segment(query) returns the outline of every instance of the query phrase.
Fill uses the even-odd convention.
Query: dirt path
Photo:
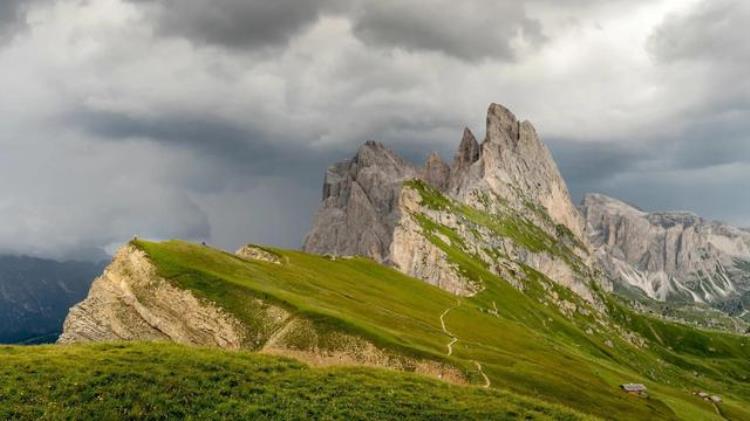
[[[488,388],[491,386],[491,382],[487,375],[484,372],[481,364],[477,361],[473,361],[477,368],[477,369],[484,379],[485,383],[483,386],[484,388]]]
[[[454,306],[450,307],[443,312],[440,316],[440,320],[442,329],[445,334],[451,338],[450,342],[446,345],[447,347],[447,355],[451,356],[453,352],[453,346],[459,339],[452,333],[447,329],[445,321],[445,316],[451,311],[457,308],[461,305],[460,301]],[[472,360],[481,376],[482,376],[485,382],[483,386],[484,388],[488,388],[491,386],[491,382],[487,375],[484,372],[481,363],[475,360]],[[493,301],[495,309],[497,308]]]
[[[444,318],[449,312],[460,306],[460,301],[456,305],[445,310],[440,316],[440,320],[442,329],[445,334],[451,338],[451,341],[447,345],[447,349],[448,351],[446,355],[451,356],[453,352],[453,346],[459,339],[449,331],[447,330]]]

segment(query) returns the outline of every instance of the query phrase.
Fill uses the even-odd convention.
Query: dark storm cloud
[[[656,159],[658,155],[649,153],[645,144],[635,145],[631,143],[620,142],[616,143],[610,142],[583,142],[567,139],[547,139],[546,141],[568,183],[574,186],[585,184],[592,180],[600,180],[616,176],[621,173],[633,171],[636,166],[645,164]]]
[[[546,40],[540,22],[528,16],[522,2],[513,1],[477,0],[457,2],[449,0],[414,0],[407,2],[391,0],[376,1],[302,0],[218,0],[210,2],[199,0],[127,0],[148,7],[159,31],[165,34],[183,37],[197,43],[233,48],[252,49],[262,47],[284,45],[294,36],[315,22],[321,15],[332,14],[345,17],[352,22],[354,34],[368,45],[409,50],[438,51],[454,57],[471,60],[489,58],[508,60],[514,58],[516,51],[515,42],[522,42],[536,47]]]
[[[750,109],[741,112],[713,115],[701,121],[692,122],[684,133],[677,139],[673,139],[672,158],[677,168],[686,169],[700,169],[720,165],[740,163],[750,163]]]
[[[136,3],[151,6],[150,11],[157,22],[158,29],[164,34],[184,37],[197,43],[244,49],[281,45],[286,43],[301,30],[315,22],[321,12],[334,5],[335,0],[275,0],[271,1],[259,0],[127,0]]]
[[[154,142],[169,148],[176,148],[196,155],[209,164],[196,174],[184,176],[184,185],[199,194],[221,189],[233,180],[246,186],[255,183],[254,177],[281,176],[309,180],[312,174],[316,184],[320,181],[317,176],[336,153],[334,146],[313,148],[308,145],[312,140],[302,143],[294,143],[284,134],[272,134],[256,128],[242,126],[222,118],[205,115],[173,114],[145,117],[133,117],[121,113],[79,110],[66,116],[67,121],[74,121],[91,135],[112,141],[139,140]]]
[[[386,0],[387,1],[366,2],[355,16],[354,34],[367,43],[411,50],[426,50],[439,51],[449,55],[469,60],[484,58],[509,59],[514,58],[515,52],[512,42],[517,39],[522,39],[533,45],[537,45],[545,41],[540,22],[528,17],[522,2],[512,1],[462,1],[440,0],[436,1],[418,0],[409,2]]]

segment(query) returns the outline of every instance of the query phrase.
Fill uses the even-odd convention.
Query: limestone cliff
[[[650,297],[661,301],[670,300],[719,304],[740,296],[750,289],[750,233],[722,223],[709,221],[687,212],[663,212],[647,213],[618,200],[599,194],[590,194],[585,197],[581,209],[586,218],[588,235],[597,252],[600,261],[614,279],[627,285],[638,288]]]
[[[583,232],[583,220],[571,200],[566,186],[548,149],[541,141],[531,123],[519,121],[508,109],[493,103],[488,110],[485,140],[480,144],[469,129],[465,129],[452,165],[445,164],[437,154],[431,154],[422,168],[405,161],[381,144],[371,141],[364,144],[353,159],[329,167],[325,177],[322,205],[304,245],[304,251],[322,254],[368,256],[458,295],[471,295],[482,289],[481,281],[465,275],[448,256],[445,250],[429,239],[419,215],[458,233],[467,251],[477,256],[496,272],[513,282],[515,276],[509,275],[518,264],[528,265],[587,298],[593,299],[588,284],[591,274],[587,265],[591,261]],[[573,263],[556,252],[553,240],[547,248],[526,244],[516,236],[498,237],[496,232],[483,232],[475,223],[444,209],[429,208],[409,184],[409,180],[420,180],[449,200],[494,217],[505,218],[508,224],[519,223],[527,224],[565,245],[581,264]]]
[[[158,276],[154,267],[143,252],[132,245],[127,245],[118,251],[113,261],[105,270],[102,276],[95,280],[86,299],[72,308],[65,321],[63,333],[57,342],[62,343],[119,340],[168,340],[180,343],[237,349],[241,347],[244,334],[241,323],[215,305],[198,299],[188,291],[176,287]]]

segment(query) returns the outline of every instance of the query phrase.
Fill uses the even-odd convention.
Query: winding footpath
[[[445,322],[445,316],[451,311],[457,308],[462,304],[459,300],[456,305],[448,308],[442,313],[439,317],[442,329],[445,335],[451,338],[450,342],[446,345],[447,347],[447,355],[450,356],[453,354],[453,345],[458,342],[458,338],[447,329]],[[472,360],[481,376],[482,376],[485,382],[483,386],[484,388],[488,388],[491,386],[491,382],[487,375],[484,372],[481,363],[475,360]]]
[[[450,311],[460,306],[460,302],[454,306],[447,309],[440,315],[440,320],[442,329],[445,334],[451,338],[451,341],[447,345],[448,353],[446,355],[451,356],[453,352],[453,345],[458,341],[457,337],[447,330],[444,318]]]

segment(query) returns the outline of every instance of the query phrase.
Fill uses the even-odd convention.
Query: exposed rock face
[[[180,343],[238,349],[242,344],[243,332],[241,323],[214,305],[200,300],[187,291],[173,286],[165,280],[157,276],[155,268],[147,258],[144,252],[131,245],[127,245],[120,250],[102,276],[95,280],[86,299],[71,309],[64,323],[64,330],[58,342],[66,343],[115,340],[168,340]]]
[[[665,212],[647,213],[618,200],[599,194],[590,194],[585,197],[581,209],[586,218],[588,234],[602,264],[614,279],[627,285],[637,287],[650,297],[661,301],[672,300],[718,304],[739,296],[750,290],[750,233],[718,222],[707,221],[693,214],[684,212]]]
[[[437,189],[442,191],[446,189],[450,180],[451,169],[440,157],[437,153],[432,153],[429,157],[425,165],[423,177],[426,182]]]
[[[494,238],[492,234],[477,235],[475,230],[448,213],[424,207],[406,181],[418,179],[433,187],[450,199],[490,214],[509,214],[531,221],[550,236],[560,237],[561,230],[571,234],[574,252],[583,260],[590,261],[583,230],[583,220],[570,199],[567,188],[548,149],[540,140],[530,122],[519,122],[508,109],[493,103],[488,109],[486,138],[480,146],[470,130],[466,128],[451,167],[436,154],[431,154],[423,168],[418,168],[400,158],[382,145],[371,141],[362,146],[353,159],[330,167],[326,174],[322,206],[305,241],[304,250],[312,253],[342,255],[363,255],[393,266],[404,272],[459,295],[472,295],[482,288],[475,280],[468,280],[448,259],[445,252],[427,238],[415,215],[422,214],[459,233],[463,242],[499,274],[506,275],[505,268],[513,266],[512,261],[526,264],[571,288],[586,298],[592,297],[580,268],[571,268],[569,263],[549,252],[531,251],[512,241]],[[505,259],[486,254],[485,249],[501,249]]]
[[[252,245],[246,245],[241,248],[235,252],[236,255],[242,258],[250,260],[257,260],[277,264],[281,264],[281,259],[277,255],[266,250],[260,247]]]
[[[323,204],[316,217],[316,227],[308,235],[305,242],[305,249],[323,254],[342,255],[359,255],[368,256],[380,262],[389,261],[390,251],[394,229],[399,220],[398,200],[402,181],[419,177],[420,171],[377,142],[368,141],[361,147],[353,159],[334,165],[327,170],[323,192]]]

